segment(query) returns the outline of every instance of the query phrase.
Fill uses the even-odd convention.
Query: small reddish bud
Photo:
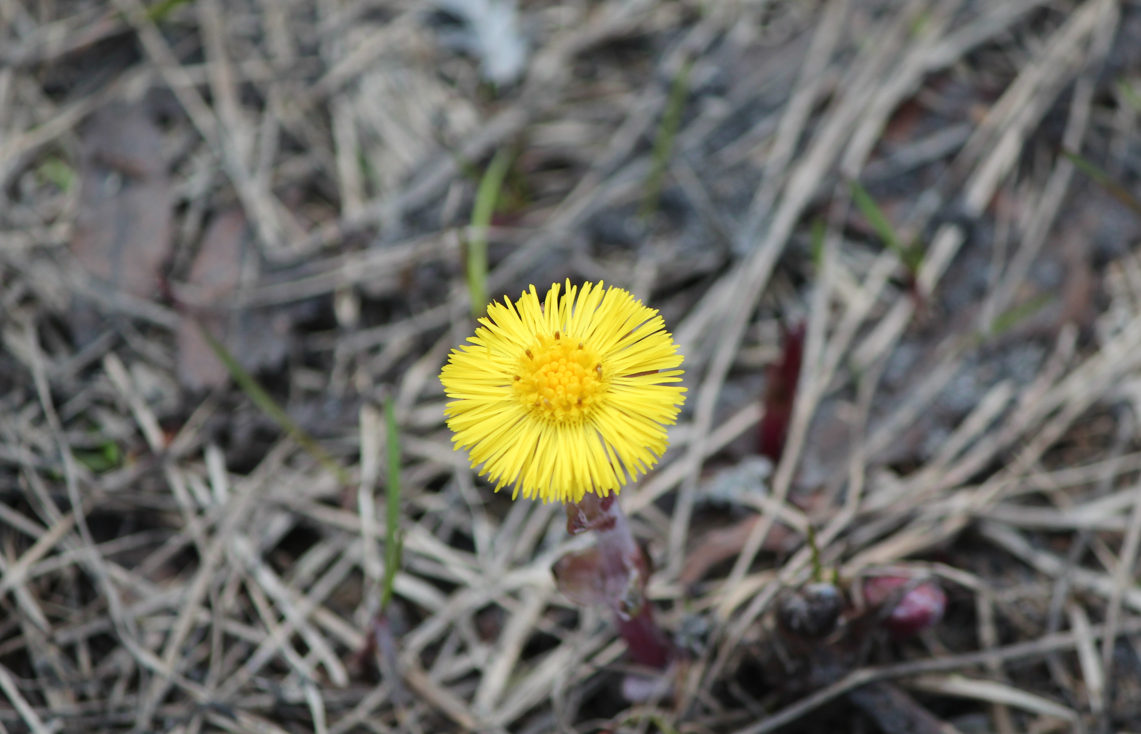
[[[894,607],[882,624],[896,640],[907,638],[933,626],[941,620],[945,612],[947,601],[946,593],[935,580],[923,581],[904,591],[904,587],[912,583],[912,579],[904,576],[879,576],[864,579],[863,596],[870,606],[877,607],[894,602]]]

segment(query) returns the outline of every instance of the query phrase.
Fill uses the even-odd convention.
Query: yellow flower
[[[453,351],[440,376],[450,401],[446,410],[456,449],[468,448],[472,463],[500,489],[509,484],[526,498],[578,502],[587,491],[605,497],[653,466],[668,447],[666,425],[675,423],[686,388],[667,384],[680,382],[682,360],[661,316],[621,289],[586,284],[579,290],[568,283],[561,297],[559,284],[553,284],[541,303],[534,285],[514,303],[492,303],[470,343]]]

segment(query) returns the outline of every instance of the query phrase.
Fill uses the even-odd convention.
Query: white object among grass
[[[465,21],[466,31],[451,37],[449,41],[481,59],[481,74],[489,81],[502,85],[516,81],[522,73],[527,53],[527,45],[519,30],[517,8],[514,0],[435,0],[437,7]]]

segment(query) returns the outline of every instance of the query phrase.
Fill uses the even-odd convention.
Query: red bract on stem
[[[568,534],[577,535],[592,529],[596,535],[596,546],[586,551],[569,554],[558,561],[553,569],[560,591],[579,603],[606,603],[615,613],[619,633],[627,643],[632,661],[647,667],[664,669],[673,657],[672,645],[653,619],[652,608],[644,594],[649,574],[649,565],[644,553],[634,538],[620,505],[613,495],[601,498],[593,494],[586,494],[581,502],[566,502]]]

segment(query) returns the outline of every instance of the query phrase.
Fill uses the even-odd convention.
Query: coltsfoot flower
[[[513,485],[513,496],[579,502],[588,491],[604,498],[653,466],[668,447],[667,425],[675,423],[686,389],[672,384],[681,381],[683,359],[657,310],[644,306],[625,290],[586,283],[579,290],[568,282],[564,293],[554,283],[541,303],[534,285],[517,302],[492,303],[470,343],[453,350],[440,376],[449,399],[446,412],[456,448],[467,448],[472,462],[500,488]]]

